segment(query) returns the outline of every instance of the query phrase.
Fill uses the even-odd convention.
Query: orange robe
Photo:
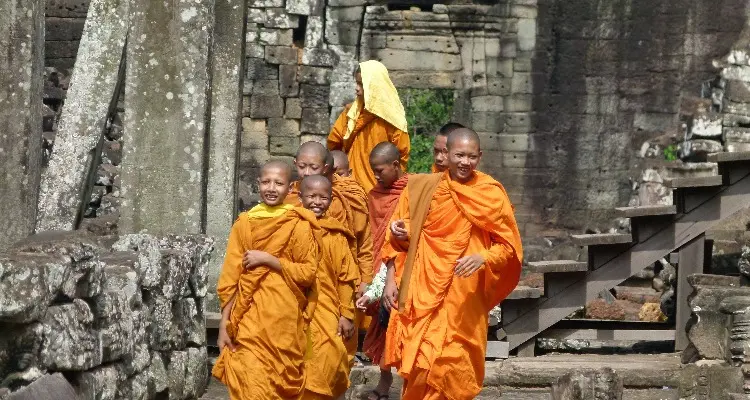
[[[306,373],[305,394],[302,399],[335,398],[346,392],[349,386],[349,376],[350,368],[346,346],[342,338],[337,335],[339,319],[342,316],[354,321],[355,310],[354,297],[359,274],[349,247],[354,238],[346,227],[338,221],[330,217],[324,217],[318,221],[322,229],[315,232],[320,254],[320,262],[317,269],[316,306],[310,326],[311,349],[306,358],[305,367]]]
[[[397,207],[401,193],[407,187],[408,175],[404,175],[392,184],[390,188],[385,189],[375,186],[370,192],[368,207],[370,214],[370,223],[373,237],[374,271],[378,271],[382,264],[380,254],[383,247],[391,218]],[[381,301],[376,301],[369,308],[367,313],[373,316],[368,328],[363,344],[363,350],[371,359],[374,364],[382,364],[385,345],[385,337],[386,329],[381,323],[379,310]]]
[[[408,243],[398,242],[388,234],[388,243],[383,250],[383,258],[390,259],[406,253],[405,261],[396,263],[395,277],[399,287],[399,310],[392,312],[386,343],[386,364],[396,367],[405,380],[402,399],[441,399],[470,400],[480,392],[484,376],[484,362],[489,311],[509,294],[519,281],[522,257],[522,246],[512,206],[502,185],[486,174],[476,171],[474,177],[464,185],[451,179],[449,173],[411,176],[392,220],[403,219],[410,234]],[[470,277],[456,277],[454,271],[456,259],[480,253],[485,261],[484,265]]]
[[[271,399],[298,399],[302,394],[305,381],[303,366],[307,339],[306,329],[310,319],[310,309],[313,305],[306,295],[316,278],[317,250],[312,230],[318,224],[313,213],[305,209],[294,208],[276,217],[250,217],[251,213],[242,213],[234,224],[230,233],[226,255],[218,283],[218,293],[223,309],[236,294],[226,329],[235,343],[236,352],[224,348],[211,373],[228,387],[231,399],[242,400]],[[282,268],[281,273],[264,266],[245,271],[242,265],[242,258],[246,250],[263,250],[279,258]]]
[[[369,163],[369,155],[373,148],[381,142],[390,142],[397,146],[401,155],[400,162],[402,170],[406,170],[409,157],[410,143],[408,133],[402,131],[363,108],[356,123],[354,130],[348,139],[343,140],[347,129],[347,114],[351,104],[346,107],[332,127],[327,140],[327,145],[330,150],[340,150],[347,153],[353,178],[364,188],[366,194],[377,184]]]

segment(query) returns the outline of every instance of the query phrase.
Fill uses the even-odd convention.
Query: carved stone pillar
[[[742,367],[744,382],[743,387],[744,393],[750,393],[750,295],[748,296],[735,296],[727,298],[721,302],[720,308],[723,313],[730,314],[731,327],[729,333],[728,360],[733,366]]]

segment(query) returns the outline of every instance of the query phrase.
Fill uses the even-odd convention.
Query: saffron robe
[[[404,175],[393,183],[391,187],[384,189],[376,185],[370,192],[368,207],[370,214],[370,222],[373,239],[373,259],[376,266],[382,265],[380,256],[390,224],[390,220],[398,205],[400,196],[407,185],[409,175]],[[385,347],[385,339],[386,329],[381,323],[379,309],[381,301],[375,301],[368,309],[368,314],[372,316],[363,344],[364,351],[374,364],[381,364]]]
[[[304,399],[319,398],[336,398],[346,392],[349,386],[349,376],[350,368],[347,351],[343,338],[337,335],[339,320],[341,316],[353,321],[355,316],[354,295],[359,277],[359,272],[349,249],[350,243],[355,239],[347,228],[338,221],[330,217],[325,217],[318,220],[321,230],[315,232],[320,258],[317,270],[317,283],[315,292],[316,304],[309,331],[311,347],[306,357],[305,366],[306,378]]]
[[[484,376],[484,362],[489,311],[509,294],[519,281],[522,261],[522,246],[511,203],[502,185],[486,174],[476,171],[471,180],[464,184],[451,180],[449,173],[410,176],[407,189],[402,195],[392,220],[404,219],[409,233],[409,243],[398,242],[388,231],[388,240],[381,256],[385,259],[396,259],[394,276],[399,287],[399,310],[392,312],[386,342],[386,364],[396,367],[405,380],[403,399],[440,398],[468,400],[479,394]],[[469,277],[457,277],[454,272],[457,259],[479,253],[485,261],[481,268]]]
[[[409,134],[400,130],[376,115],[363,108],[357,119],[354,130],[348,138],[344,139],[347,128],[347,114],[351,105],[347,105],[334,124],[328,136],[327,145],[330,150],[341,150],[347,154],[352,172],[352,176],[364,189],[367,194],[377,183],[369,163],[369,155],[373,148],[381,142],[390,142],[397,146],[401,154],[400,161],[401,168],[405,171],[408,163],[410,146]]]
[[[307,338],[307,327],[314,301],[308,301],[308,291],[316,280],[317,248],[312,231],[317,223],[314,213],[307,210],[288,206],[281,216],[253,215],[252,211],[240,215],[231,230],[224,262],[217,287],[222,309],[235,297],[226,330],[236,346],[236,352],[223,348],[212,373],[228,387],[231,400],[279,399],[298,399],[302,395],[305,379],[303,367]],[[242,262],[246,250],[261,250],[277,257],[282,265],[282,272],[276,272],[265,266],[244,270]]]

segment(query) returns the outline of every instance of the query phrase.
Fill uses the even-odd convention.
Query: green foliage
[[[454,103],[454,91],[449,89],[400,89],[399,93],[406,112],[411,147],[409,164],[407,170],[414,173],[429,172],[433,161],[432,153],[433,133],[438,131],[441,126],[451,120],[452,111]]]
[[[677,149],[676,145],[673,144],[668,146],[663,150],[663,154],[666,160],[669,161],[673,161],[677,160]]]

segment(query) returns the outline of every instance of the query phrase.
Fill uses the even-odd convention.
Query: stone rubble
[[[49,232],[33,236],[18,243],[0,258],[0,376],[4,377],[0,386],[11,391],[10,398],[31,384],[61,372],[68,378],[82,399],[150,399],[161,398],[196,399],[202,395],[208,382],[205,319],[204,315],[208,265],[213,249],[213,240],[202,235],[172,235],[159,237],[142,234],[120,236],[111,248],[87,233],[75,232]]]

